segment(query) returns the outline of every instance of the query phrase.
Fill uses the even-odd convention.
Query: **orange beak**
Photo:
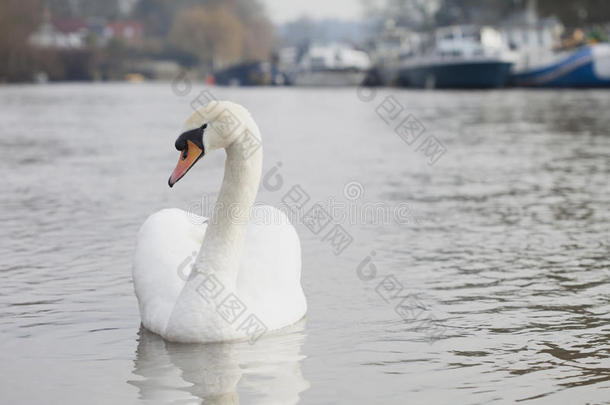
[[[191,141],[187,139],[187,148],[181,151],[181,155],[176,167],[173,172],[168,181],[169,187],[173,187],[173,185],[185,175],[190,169],[203,155],[203,150],[196,145]]]

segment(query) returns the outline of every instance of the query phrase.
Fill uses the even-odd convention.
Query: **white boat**
[[[318,45],[310,46],[297,63],[296,68],[290,76],[292,84],[299,86],[356,86],[361,84],[368,70],[371,66],[371,62],[367,53],[341,44],[333,44],[322,46]]]
[[[373,61],[374,66],[365,80],[365,84],[374,85],[388,86],[400,84],[398,78],[401,61],[412,56],[419,43],[420,35],[403,27],[397,27],[394,21],[390,19],[385,23],[384,30],[374,37],[370,44],[369,53]]]

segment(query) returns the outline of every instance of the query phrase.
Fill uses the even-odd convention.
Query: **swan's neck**
[[[220,277],[223,282],[234,284],[236,280],[242,253],[247,225],[250,217],[250,210],[254,203],[259,186],[262,167],[262,146],[251,155],[246,158],[243,153],[244,147],[238,139],[226,149],[227,159],[226,157],[224,177],[218,198],[204,237],[202,248],[197,259],[196,269],[200,272],[207,273],[212,272]]]

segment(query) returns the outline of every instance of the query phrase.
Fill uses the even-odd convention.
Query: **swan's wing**
[[[302,318],[306,311],[306,302],[301,285],[301,254],[300,241],[295,229],[283,212],[271,206],[257,206],[253,208],[252,218],[248,225],[243,254],[237,281],[237,287],[239,298],[245,302],[249,310],[262,320],[269,329],[273,329],[291,324]]]
[[[138,235],[133,267],[133,277],[135,292],[138,299],[142,323],[148,329],[158,334],[163,334],[171,313],[200,248],[207,225],[200,216],[196,218],[179,209],[164,209],[148,217],[140,229]]]

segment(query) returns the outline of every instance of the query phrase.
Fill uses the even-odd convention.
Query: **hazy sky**
[[[296,19],[304,14],[314,18],[323,18],[358,19],[362,18],[362,11],[361,0],[263,0],[266,5],[268,14],[274,22],[281,23]]]

